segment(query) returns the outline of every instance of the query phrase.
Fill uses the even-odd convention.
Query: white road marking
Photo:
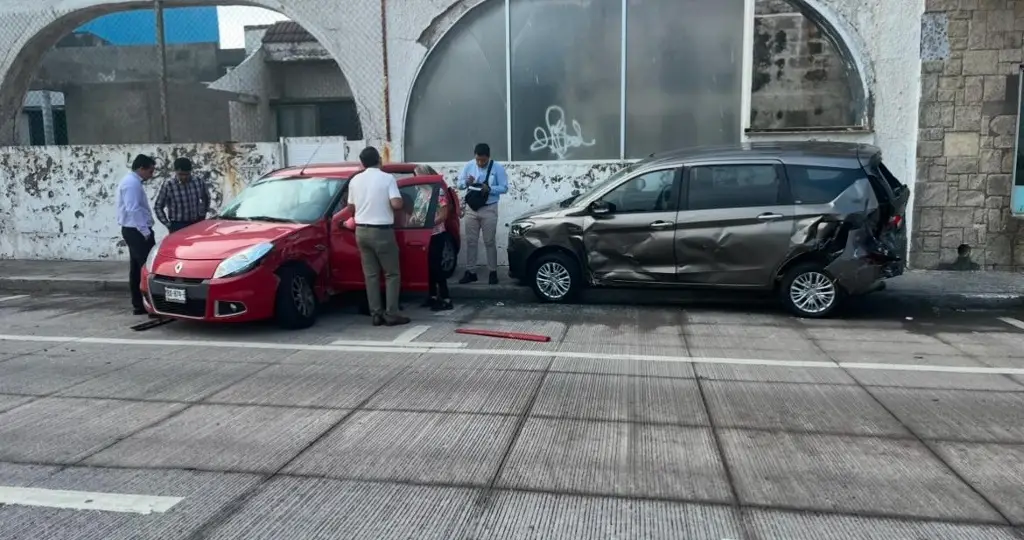
[[[621,361],[642,361],[742,365],[772,367],[820,368],[837,369],[843,368],[946,373],[1024,375],[1024,368],[957,367],[910,364],[864,363],[844,362],[727,358],[698,357],[603,353],[536,349],[523,350],[503,349],[475,349],[452,347],[370,346],[350,345],[317,345],[278,343],[201,340],[134,339],[110,338],[24,335],[0,335],[0,341],[66,343],[163,347],[229,348],[247,349],[329,352],[361,352],[383,354],[442,354],[476,356],[519,356],[549,358],[553,357]]]
[[[430,329],[430,326],[415,326],[403,332],[397,337],[394,339],[394,343],[410,343]]]
[[[29,297],[27,296],[29,295],[13,295],[15,296],[0,297],[0,303],[9,301],[16,300]]]
[[[1016,328],[1024,330],[1024,321],[1015,318],[1007,317],[999,317],[999,320],[1009,325],[1016,327]]]
[[[172,497],[57,490],[34,488],[0,486],[0,505],[4,504],[82,510],[91,510],[148,515],[152,513],[163,513],[168,511],[184,498]]]

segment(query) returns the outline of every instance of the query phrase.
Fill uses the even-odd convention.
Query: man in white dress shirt
[[[399,313],[399,298],[401,286],[400,253],[394,230],[394,213],[403,208],[403,201],[395,177],[380,170],[381,159],[378,151],[373,147],[367,147],[358,155],[365,170],[355,175],[349,183],[348,205],[353,212],[356,229],[356,239],[360,254],[373,326],[387,325],[392,326],[407,324],[411,321]],[[380,288],[380,275],[383,271],[386,283],[386,308],[382,303]]]

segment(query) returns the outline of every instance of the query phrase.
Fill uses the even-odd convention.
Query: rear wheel
[[[301,329],[310,327],[315,323],[317,311],[317,300],[309,273],[297,267],[286,267],[279,272],[280,281],[276,295],[275,315],[279,326],[288,329]]]
[[[565,254],[556,252],[542,255],[532,264],[529,281],[536,296],[543,302],[561,303],[571,301],[575,299],[582,287],[579,266],[573,258]]]
[[[804,318],[826,318],[839,308],[844,299],[843,292],[834,278],[825,271],[823,266],[817,263],[804,263],[795,266],[786,272],[780,284],[779,291],[780,300],[785,307],[795,315]]]

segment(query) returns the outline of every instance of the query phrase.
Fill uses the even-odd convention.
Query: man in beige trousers
[[[467,205],[464,227],[467,245],[467,271],[458,283],[466,284],[478,281],[477,273],[478,243],[481,236],[483,237],[489,273],[489,284],[498,285],[496,236],[498,217],[498,206],[501,196],[508,192],[508,176],[503,166],[492,159],[489,144],[481,143],[474,148],[475,158],[463,167],[458,179],[458,188],[467,192],[464,199]],[[474,208],[474,198],[479,201],[479,206]]]
[[[374,326],[395,326],[409,323],[410,319],[399,313],[399,297],[401,288],[400,253],[394,230],[394,213],[403,208],[403,201],[395,177],[380,170],[381,159],[378,151],[373,147],[367,147],[358,156],[365,170],[355,175],[349,183],[348,205],[353,214],[356,227],[355,233],[364,275],[368,302]],[[380,287],[380,275],[383,270],[386,283],[386,308],[382,303]]]

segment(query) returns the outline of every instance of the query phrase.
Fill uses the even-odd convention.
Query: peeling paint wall
[[[127,249],[121,240],[116,211],[116,192],[118,183],[128,171],[135,155],[143,153],[156,157],[158,164],[158,177],[146,185],[150,200],[155,198],[161,179],[170,177],[170,165],[176,157],[189,157],[199,170],[210,174],[214,207],[233,197],[250,181],[278,166],[278,143],[210,144],[161,146],[131,145],[41,147],[0,147],[0,258],[52,260],[127,260]],[[167,232],[159,223],[156,228],[159,238]]]

